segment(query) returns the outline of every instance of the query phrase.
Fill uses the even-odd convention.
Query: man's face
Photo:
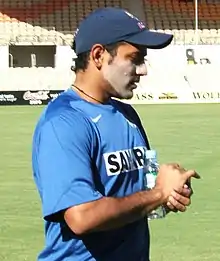
[[[111,96],[122,99],[129,99],[133,97],[133,90],[137,88],[136,82],[137,84],[140,80],[140,77],[147,74],[146,64],[145,66],[144,58],[146,54],[146,49],[140,48],[127,43],[123,44],[118,47],[116,56],[112,57],[108,52],[107,57],[102,65],[101,71],[103,75],[104,80],[108,83],[108,91],[110,92]]]

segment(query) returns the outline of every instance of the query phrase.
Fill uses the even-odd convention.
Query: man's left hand
[[[182,190],[177,192],[178,191],[173,191],[169,198],[167,203],[165,207],[167,213],[171,212],[170,211],[174,212],[178,212],[178,211],[182,212],[186,211],[187,205],[188,207],[191,203],[191,199],[190,199],[193,193],[193,191],[190,183],[186,184],[185,184]]]

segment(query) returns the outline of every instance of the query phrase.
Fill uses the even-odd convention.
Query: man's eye
[[[145,58],[132,58],[131,60],[133,64],[138,65],[139,65],[143,64],[145,60],[143,59]]]

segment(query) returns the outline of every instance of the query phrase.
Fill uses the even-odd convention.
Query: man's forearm
[[[164,203],[164,199],[162,194],[160,190],[154,189],[152,190],[139,192],[126,197],[121,198],[105,197],[99,200],[92,202],[87,203],[77,206],[71,208],[66,211],[64,216],[67,223],[70,228],[77,234],[82,234],[91,232],[96,231],[101,231],[115,229],[123,226],[127,224],[131,223],[144,217],[151,211]]]

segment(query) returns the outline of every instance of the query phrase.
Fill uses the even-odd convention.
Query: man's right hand
[[[160,167],[157,178],[155,188],[160,190],[162,193],[165,203],[169,201],[169,197],[173,194],[172,193],[176,192],[181,194],[183,188],[186,183],[193,177],[198,179],[201,177],[193,170],[186,170],[178,165],[179,164],[164,164],[160,166]]]

